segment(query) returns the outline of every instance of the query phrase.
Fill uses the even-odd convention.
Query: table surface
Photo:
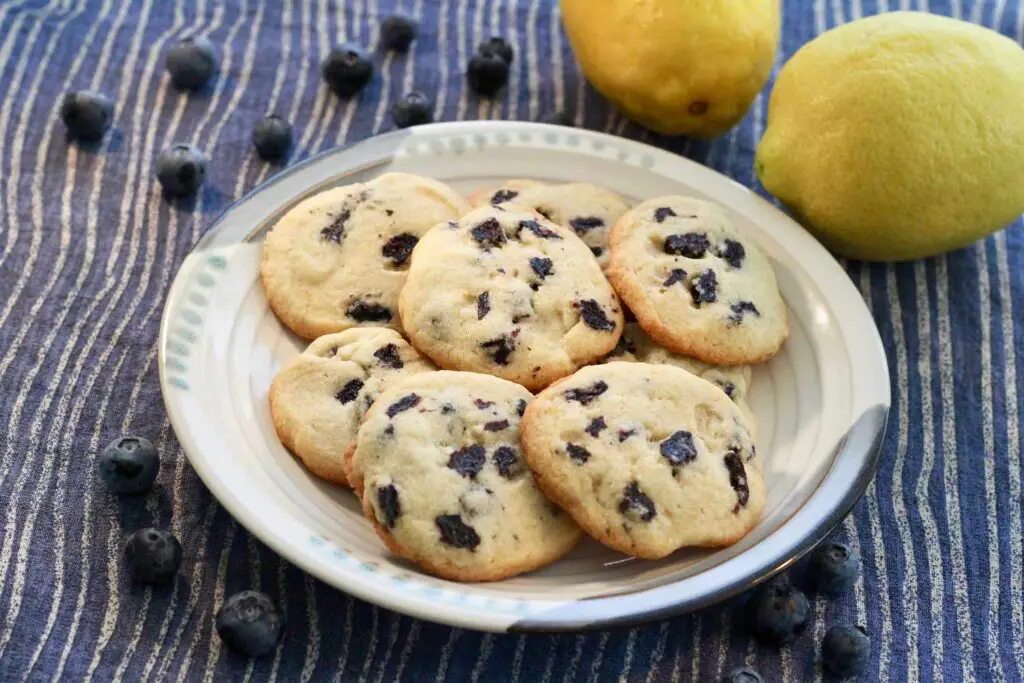
[[[436,120],[491,118],[535,120],[562,109],[581,126],[638,138],[688,156],[753,187],[752,156],[766,117],[766,97],[760,95],[743,123],[713,144],[654,136],[616,114],[578,75],[552,0],[382,0],[281,4],[274,0],[210,1],[23,0],[0,3],[0,479],[0,679],[242,680],[633,681],[715,680],[730,667],[751,662],[771,681],[820,678],[816,646],[828,624],[863,623],[873,638],[870,680],[1024,680],[1024,588],[1020,416],[1024,359],[1024,232],[1019,225],[948,256],[898,265],[846,264],[874,314],[887,350],[894,394],[890,429],[877,479],[839,532],[862,554],[862,578],[848,596],[814,603],[809,632],[782,650],[758,646],[743,629],[738,601],[641,628],[584,635],[495,636],[413,620],[347,597],[286,563],[239,527],[202,486],[175,441],[162,405],[156,363],[159,316],[171,280],[189,249],[224,208],[275,171],[255,158],[248,141],[254,121],[272,109],[294,123],[298,142],[291,161],[389,129],[388,109],[395,96],[413,87],[436,96]],[[783,57],[829,27],[899,5],[963,17],[1021,39],[1024,25],[1018,0],[961,1],[784,0]],[[421,36],[408,58],[383,58],[379,76],[358,102],[343,103],[326,93],[317,64],[338,36],[375,44],[378,18],[402,6],[421,18]],[[224,595],[256,584],[279,600],[287,614],[287,640],[274,656],[250,663],[221,649],[212,618]],[[105,492],[95,479],[97,452],[124,431],[146,435],[159,445],[164,459],[157,492],[138,500],[121,500]],[[167,591],[132,588],[123,573],[119,552],[126,533],[148,524],[175,530],[185,547],[183,578]],[[170,205],[161,198],[151,168],[159,150],[181,139],[198,144],[211,159],[209,182],[193,205]],[[221,51],[221,76],[210,90],[188,96],[169,88],[161,57],[171,41],[196,32],[208,35]],[[60,95],[78,88],[100,89],[116,101],[116,128],[96,150],[68,144],[58,118]],[[517,52],[509,88],[491,104],[466,92],[462,68],[473,46],[489,33],[509,36]]]

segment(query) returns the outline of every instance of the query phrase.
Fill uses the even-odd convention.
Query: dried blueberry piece
[[[760,318],[760,312],[752,302],[748,301],[740,301],[730,306],[731,313],[728,317],[729,321],[734,324],[741,324],[746,314],[750,313]]]
[[[392,418],[399,413],[410,409],[418,405],[421,399],[417,394],[413,393],[401,398],[387,408],[387,414],[389,418]]]
[[[490,296],[489,291],[484,291],[477,297],[477,314],[478,320],[483,319],[490,311]]]
[[[394,425],[388,424],[383,431],[383,437],[389,439],[394,437],[395,432]]]
[[[390,321],[393,318],[390,309],[379,304],[364,301],[360,299],[355,299],[349,306],[346,311],[346,315],[350,318],[358,322],[367,322],[371,321],[376,322]]]
[[[418,242],[418,238],[414,235],[406,233],[402,233],[391,238],[382,248],[382,254],[384,258],[391,260],[395,266],[400,266],[405,264],[408,260],[414,248]]]
[[[593,329],[601,331],[614,331],[616,327],[615,323],[609,319],[597,301],[592,299],[579,301],[577,305],[584,323]]]
[[[619,356],[628,353],[633,355],[636,351],[636,347],[632,340],[625,334],[623,334],[618,341],[610,356]]]
[[[588,405],[604,393],[608,389],[608,385],[604,380],[599,380],[589,387],[574,388],[566,391],[564,395],[567,401],[573,401],[578,402],[585,406]]]
[[[544,279],[553,274],[553,263],[550,258],[532,257],[529,261],[532,270],[539,276]]]
[[[663,222],[669,217],[673,217],[677,215],[672,208],[668,207],[659,207],[655,209],[654,216],[655,221],[659,223]]]
[[[377,489],[377,501],[380,512],[384,517],[379,520],[386,528],[393,528],[397,520],[401,514],[401,508],[398,491],[392,483]]]
[[[605,226],[604,220],[596,216],[584,216],[570,219],[569,224],[577,234],[581,235],[591,230]]]
[[[556,232],[542,226],[539,222],[532,220],[522,220],[519,225],[520,230],[524,229],[528,230],[538,237],[545,239],[562,239],[562,237]]]
[[[484,410],[491,407],[495,405],[493,401],[489,401],[482,399],[474,399],[474,403],[479,409]]]
[[[383,366],[395,369],[400,369],[405,366],[399,355],[397,344],[390,343],[376,350],[373,355]]]
[[[507,479],[512,479],[522,473],[525,469],[522,460],[514,448],[507,446],[501,446],[496,449],[492,455],[492,460],[500,475]]]
[[[745,258],[745,248],[740,242],[730,239],[725,239],[723,243],[717,250],[717,255],[728,263],[732,268],[740,268]]]
[[[484,430],[490,432],[495,432],[502,431],[508,428],[510,423],[506,418],[502,420],[492,421],[485,424],[484,426]]]
[[[688,274],[682,269],[672,269],[667,279],[664,281],[663,286],[668,287],[679,282],[684,281]]]
[[[464,522],[458,514],[440,515],[435,518],[435,522],[441,534],[441,542],[459,548],[473,550],[480,544],[480,538],[475,530]]]
[[[519,416],[523,416],[528,405],[526,399],[520,399],[517,404],[517,413]]]
[[[600,247],[595,246],[591,246],[590,249],[592,253],[595,257],[600,257],[603,253],[603,249]]]
[[[507,240],[503,229],[499,222],[494,218],[489,218],[471,229],[471,234],[474,240],[486,249],[493,247],[500,247],[505,244]]]
[[[694,278],[690,284],[690,290],[694,305],[699,306],[705,303],[714,303],[717,299],[717,276],[714,270],[706,270]]]
[[[586,426],[584,430],[593,437],[597,438],[602,430],[603,430],[608,426],[602,416],[597,417],[592,419],[588,425]]]
[[[663,248],[666,253],[674,255],[680,255],[689,258],[697,259],[703,257],[710,246],[710,242],[707,236],[703,233],[687,233],[683,234],[673,234],[666,237]]]
[[[650,522],[657,514],[656,506],[652,499],[640,490],[638,482],[633,481],[623,490],[623,496],[619,506],[620,513],[635,522]]]
[[[512,354],[515,348],[515,342],[513,337],[509,335],[502,335],[502,336],[483,342],[480,345],[488,354],[495,363],[501,365],[507,365]]]
[[[495,206],[511,200],[518,196],[519,192],[508,189],[500,189],[491,196],[490,203]]]
[[[715,382],[726,394],[732,400],[735,396],[736,391],[736,387],[734,383],[730,381],[722,380],[716,380]]]
[[[698,453],[693,436],[690,432],[681,430],[673,433],[660,444],[660,453],[665,458],[674,466],[684,465],[696,459]]]
[[[353,379],[349,381],[339,390],[334,395],[337,400],[343,404],[346,404],[355,400],[365,384],[362,379]]]
[[[618,432],[618,440],[620,444],[638,432],[634,429],[630,429],[626,430],[620,429]]]
[[[580,465],[585,464],[591,456],[590,452],[584,447],[571,443],[566,443],[566,449],[567,453],[574,462]]]
[[[321,239],[335,243],[340,245],[343,241],[345,225],[351,216],[351,210],[348,208],[343,208],[340,214],[328,225],[320,231]]]
[[[485,463],[486,457],[486,452],[483,446],[475,444],[458,449],[450,455],[447,467],[464,477],[472,479],[481,471]]]
[[[749,489],[744,465],[742,459],[738,453],[734,451],[730,451],[724,458],[724,463],[728,471],[730,483],[737,495],[737,503],[733,510],[733,514],[737,514],[742,507],[746,507],[749,497]]]
[[[442,414],[451,414],[455,412],[455,408],[451,403],[447,403],[442,406],[441,411]]]

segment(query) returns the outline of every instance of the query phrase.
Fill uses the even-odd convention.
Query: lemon
[[[902,260],[923,257],[962,247],[1016,219],[1024,210],[1024,50],[1013,41],[987,29],[953,19],[921,13],[897,12],[859,20],[829,31],[803,47],[783,66],[770,99],[767,130],[757,150],[756,171],[765,188],[793,210],[830,250],[848,257],[871,260]]]
[[[779,36],[779,0],[562,0],[561,9],[564,26],[576,57],[591,84],[630,117],[653,130],[668,135],[688,134],[704,137],[716,136],[735,125],[745,114],[770,73]]]

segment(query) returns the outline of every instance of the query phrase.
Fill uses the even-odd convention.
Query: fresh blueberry
[[[281,159],[286,155],[292,144],[292,127],[287,121],[277,115],[271,114],[259,121],[254,128],[252,136],[252,141],[260,157],[266,160],[272,161]]]
[[[113,119],[113,104],[110,99],[99,93],[88,91],[78,91],[66,94],[62,102],[60,114],[69,134],[75,139],[92,142],[99,140],[110,127]]]
[[[396,125],[401,128],[430,123],[433,118],[432,103],[422,92],[414,91],[406,94],[395,104],[392,110],[392,117]]]
[[[101,477],[110,490],[119,493],[137,494],[146,492],[151,488],[159,469],[159,458],[156,448],[149,440],[139,437],[125,437],[116,439],[106,446],[99,458],[99,467]]]
[[[169,532],[152,528],[144,528],[131,535],[126,543],[125,556],[131,576],[137,581],[145,583],[162,583],[171,579],[178,571],[182,558],[182,548],[177,538]]]
[[[784,579],[777,579],[756,590],[747,604],[746,613],[750,626],[758,638],[765,641],[777,643],[789,641],[804,629],[809,611],[809,604],[805,595]]]
[[[208,82],[216,70],[216,52],[212,43],[206,38],[202,36],[195,36],[184,39],[171,48],[166,55],[165,64],[175,86],[180,89],[187,90],[195,90],[200,88]]]
[[[721,683],[763,683],[763,677],[753,668],[746,666],[733,669],[721,679]]]
[[[380,31],[380,37],[381,45],[384,50],[390,50],[398,52],[407,52],[412,42],[416,38],[418,27],[417,22],[406,14],[395,14],[384,19],[381,24]]]
[[[339,97],[348,98],[353,96],[366,87],[372,79],[374,67],[368,55],[364,49],[354,44],[346,44],[339,48],[332,49],[322,64],[322,75],[327,84]]]
[[[859,626],[836,625],[831,627],[826,633],[822,642],[822,656],[823,668],[828,672],[838,677],[844,678],[856,676],[865,671],[870,661],[871,647],[871,642],[864,628]]]
[[[814,589],[823,594],[830,596],[838,596],[850,588],[856,580],[860,563],[858,554],[841,542],[827,542],[818,546],[810,557],[807,568],[807,577]]]
[[[574,126],[574,122],[568,115],[561,111],[557,111],[545,117],[542,122],[548,124],[571,127]]]
[[[184,197],[194,195],[204,181],[207,173],[207,164],[205,156],[199,149],[192,145],[183,143],[177,143],[161,153],[157,160],[156,168],[157,178],[169,196]]]
[[[510,65],[513,60],[514,54],[513,48],[503,38],[497,37],[491,37],[477,46],[477,54],[484,55],[498,55],[505,63]]]
[[[216,628],[220,637],[231,649],[250,657],[258,657],[274,650],[281,636],[283,628],[283,619],[271,598],[260,592],[249,590],[234,594],[226,599],[216,615]]]
[[[492,53],[479,53],[473,56],[468,64],[467,77],[469,85],[473,91],[482,96],[489,97],[497,93],[507,82],[509,75],[509,65],[500,54]]]

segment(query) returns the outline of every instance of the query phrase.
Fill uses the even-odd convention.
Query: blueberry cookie
[[[535,391],[587,364],[598,360],[614,349],[623,327],[622,307],[589,249],[571,230],[550,222],[533,212],[512,205],[483,207],[424,236],[414,252],[407,282],[398,300],[403,329],[415,347],[443,368],[486,373],[509,379]]]
[[[422,357],[394,330],[383,328],[354,328],[349,330],[320,337],[275,376],[269,394],[272,418],[281,442],[301,460],[313,474],[338,484],[348,485],[344,467],[344,454],[355,439],[361,419],[375,399],[386,386],[400,378],[437,369]]]
[[[732,366],[711,365],[692,357],[676,354],[658,345],[635,323],[626,323],[623,333],[615,350],[607,357],[607,361],[641,362],[657,365],[673,365],[681,368],[718,386],[742,411],[747,421],[752,433],[756,433],[756,419],[746,400],[752,377],[752,368],[746,365]]]
[[[405,280],[411,252],[424,233],[437,224],[459,217],[469,209],[468,204],[448,187],[436,181],[407,174],[389,173],[364,184],[355,184],[324,191],[298,204],[280,219],[267,236],[261,266],[261,279],[269,304],[280,320],[299,336],[308,339],[358,326],[399,327],[396,307],[398,294]]]
[[[492,204],[514,203],[537,212],[554,222],[572,229],[587,245],[604,268],[608,263],[608,235],[612,227],[621,216],[629,210],[629,205],[621,196],[609,190],[585,183],[573,183],[557,185],[537,185],[522,188],[510,196],[494,195],[491,200]]]
[[[441,371],[409,378],[383,392],[367,414],[358,434],[357,447],[346,459],[349,477],[363,504],[364,513],[389,549],[443,578],[461,581],[490,581],[502,579],[547,565],[567,553],[582,537],[579,527],[563,512],[543,496],[521,455],[519,427],[522,415],[532,397],[524,388],[499,378],[471,373]]]
[[[749,429],[741,411],[718,388],[688,372],[672,366],[615,362],[587,367],[547,388],[527,407],[522,426],[522,443],[527,462],[543,491],[567,511],[586,532],[608,546],[639,557],[657,559],[685,546],[719,547],[735,543],[756,525],[765,504],[765,487]]]
[[[658,343],[673,351],[717,365],[741,365],[765,361],[775,355],[788,335],[787,313],[770,263],[755,243],[738,233],[724,209],[716,204],[685,197],[665,197],[644,202],[624,215],[610,233],[611,258],[607,273],[614,287],[635,315],[641,327]]]
[[[544,184],[538,181],[522,179],[514,179],[504,182],[500,186],[480,189],[469,195],[468,200],[472,207],[477,208],[489,205],[498,205],[515,199],[519,193],[532,188],[544,186]]]

